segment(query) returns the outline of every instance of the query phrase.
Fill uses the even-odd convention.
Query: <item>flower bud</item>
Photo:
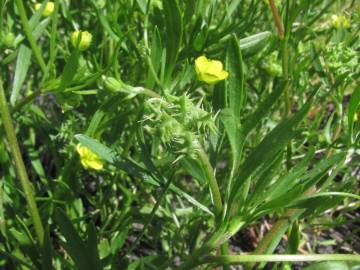
[[[118,92],[120,88],[121,89],[127,86],[126,85],[126,84],[120,80],[116,79],[112,77],[104,77],[104,84],[106,89],[112,92]]]
[[[43,11],[43,14],[42,15],[46,17],[52,14],[54,10],[55,6],[53,2],[49,1],[46,5]],[[36,3],[35,5],[35,9],[36,11],[40,10],[40,9],[42,5],[41,3]]]
[[[71,42],[74,47],[77,48],[77,47],[82,51],[86,50],[90,45],[92,40],[92,35],[87,31],[74,31],[71,36]],[[81,39],[80,37],[81,35]]]
[[[343,15],[335,15],[335,14],[331,16],[332,22],[332,26],[335,28],[349,28],[351,27],[351,23],[349,18],[347,16]]]
[[[103,78],[104,82],[104,85],[106,89],[112,92],[120,92],[124,93],[128,95],[128,98],[132,98],[141,93],[144,92],[144,88],[142,87],[134,87],[130,85],[125,84],[122,80],[111,77],[105,77]]]

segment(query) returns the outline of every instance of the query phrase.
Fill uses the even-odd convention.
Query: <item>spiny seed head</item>
[[[165,98],[152,98],[147,100],[146,105],[147,114],[144,117],[144,122],[146,122],[146,129],[153,135],[161,138],[162,143],[166,146],[169,151],[177,154],[195,156],[197,149],[197,141],[199,140],[201,133],[207,130],[216,132],[216,126],[212,115],[201,108],[200,105],[195,105],[191,99],[186,94],[179,97],[170,95],[166,95]]]

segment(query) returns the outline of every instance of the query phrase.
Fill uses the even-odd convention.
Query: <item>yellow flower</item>
[[[53,2],[49,1],[46,5],[43,11],[43,16],[47,17],[48,16],[52,14],[54,10],[55,6]],[[35,10],[38,11],[41,7],[42,4],[40,3],[36,3],[35,6]]]
[[[208,84],[214,84],[218,82],[227,78],[229,74],[227,71],[223,70],[223,65],[220,61],[208,59],[204,56],[199,56],[195,61],[195,69],[199,80],[204,82]]]
[[[332,23],[333,27],[338,28],[349,28],[351,26],[350,19],[344,15],[332,15],[331,20],[332,18]]]
[[[71,41],[72,45],[76,48],[78,46],[80,47],[78,48],[82,51],[86,50],[90,45],[92,40],[92,35],[87,31],[74,31],[71,36]],[[80,42],[78,41],[79,37],[80,33],[81,34],[81,38]]]
[[[80,156],[81,164],[82,164],[84,168],[88,169],[101,170],[103,167],[103,163],[99,156],[93,152],[88,148],[79,144],[76,147],[76,149],[78,153]]]

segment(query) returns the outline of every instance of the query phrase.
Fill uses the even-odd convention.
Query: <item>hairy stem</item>
[[[30,183],[23,160],[21,154],[19,146],[14,128],[10,114],[3,87],[1,77],[0,79],[0,108],[1,116],[3,124],[7,138],[11,154],[14,160],[15,165],[18,176],[26,199],[30,214],[34,227],[37,238],[40,245],[43,246],[44,236],[44,231],[43,227],[37,206],[35,200],[33,193],[31,181]]]

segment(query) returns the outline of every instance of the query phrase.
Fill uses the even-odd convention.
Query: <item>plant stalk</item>
[[[223,207],[220,190],[216,178],[214,174],[214,170],[211,165],[207,155],[199,143],[198,155],[205,168],[205,172],[208,180],[211,191],[213,197],[216,214],[217,218],[218,216],[219,218],[222,213]]]
[[[245,254],[243,255],[239,255],[217,256],[209,256],[205,257],[201,260],[201,264],[214,264],[219,265],[226,264],[230,264],[234,265],[249,262],[302,262],[325,261],[343,261],[360,262],[360,255],[342,254],[319,254],[297,255],[290,255],[286,254],[278,255],[251,255]]]
[[[29,23],[22,0],[15,0],[16,6],[17,7],[24,31],[27,38],[34,53],[36,59],[43,73],[46,73],[47,70],[46,65],[43,58],[41,54],[40,48],[38,47],[34,38],[32,35],[31,27],[30,27]]]
[[[278,33],[281,39],[285,38],[284,37],[284,33],[285,33],[281,18],[277,8],[275,4],[274,0],[269,0],[269,2],[274,19],[276,27],[278,31]]]
[[[9,146],[10,153],[13,157],[17,173],[26,199],[30,214],[34,227],[37,238],[40,245],[43,246],[44,238],[44,230],[36,203],[33,193],[32,185],[28,177],[24,163],[21,154],[15,131],[13,126],[8,104],[6,100],[5,93],[3,87],[1,77],[0,80],[0,109],[1,117],[5,131]]]

